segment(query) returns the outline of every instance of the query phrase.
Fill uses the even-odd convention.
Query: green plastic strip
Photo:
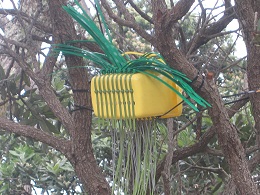
[[[115,187],[120,186],[121,188],[122,176],[122,169],[124,166],[123,167],[124,159],[123,161],[124,157],[124,145],[126,137],[126,134],[124,130],[122,129],[120,130],[119,128],[120,133],[119,131],[119,143],[120,141],[119,146],[119,153],[118,160],[116,168],[116,170],[114,178],[115,178],[113,182],[114,182],[112,189],[112,192],[115,191]]]
[[[99,90],[97,84],[98,81],[97,81],[99,77],[97,76],[93,78],[92,82],[94,82],[94,90],[96,97],[97,114],[98,120],[98,126],[99,130],[101,126],[100,121],[101,123],[100,119],[101,121],[100,116],[100,109],[99,94]]]
[[[119,78],[120,74],[116,74],[115,81],[116,89],[116,93],[118,100],[119,101],[115,103],[118,104],[119,110],[119,129],[122,129],[123,125],[123,120],[122,111],[122,107],[121,103],[122,101],[120,95],[120,89],[121,91],[119,84]]]
[[[134,96],[133,92],[134,93],[132,86],[132,78],[133,74],[131,74],[129,78],[129,87],[130,95],[131,109],[132,113],[131,115],[133,124],[132,125],[134,131],[136,129],[135,120],[135,107]]]
[[[127,128],[129,126],[128,121],[127,111],[126,104],[126,99],[125,97],[126,93],[126,89],[124,88],[123,81],[126,75],[127,74],[120,74],[120,80],[119,78],[120,86],[120,92],[122,99],[122,111],[124,120],[126,124],[125,124]]]
[[[101,115],[100,116],[102,120],[101,119],[102,125],[103,127],[104,125],[104,99],[103,94],[102,81],[103,77],[101,76],[100,75],[98,82],[97,82],[99,90],[100,100],[100,104],[101,112],[100,110]]]
[[[108,113],[108,107],[107,94],[106,79],[106,75],[102,75],[101,77],[102,77],[101,83],[102,87],[102,94],[104,101],[103,105],[104,105],[103,109],[104,118],[106,118],[109,116]],[[105,117],[106,115],[107,117]]]
[[[126,76],[124,78],[125,86],[126,96],[127,112],[129,127],[131,130],[133,126],[132,121],[133,120],[131,110],[130,92],[130,86],[129,86],[131,81],[130,79],[131,75],[130,77],[131,74],[126,74]]]
[[[111,79],[112,75],[107,75],[106,78],[107,87],[108,99],[109,99],[108,103],[110,106],[109,105],[110,111],[110,113],[109,113],[111,117],[112,125],[114,128],[114,121],[115,123],[114,119],[115,115],[114,113],[114,109],[112,97],[112,84],[113,80],[112,82]]]
[[[112,91],[113,105],[110,106],[113,106],[114,114],[112,118],[113,122],[112,124],[114,125],[113,128],[116,128],[116,117],[117,113],[116,100],[116,89],[115,82],[114,80],[116,76],[115,74],[111,74],[110,77],[112,77],[111,79],[112,87],[111,85]]]

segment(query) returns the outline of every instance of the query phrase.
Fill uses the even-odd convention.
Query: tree
[[[185,107],[184,114],[189,115],[191,119],[179,118],[177,123],[170,120],[167,122],[168,132],[168,143],[161,142],[169,150],[162,150],[162,155],[156,171],[157,193],[171,194],[172,189],[177,189],[178,194],[194,192],[198,194],[220,192],[224,194],[258,194],[257,184],[260,155],[258,151],[259,145],[260,113],[259,95],[257,91],[260,87],[258,81],[260,66],[257,59],[259,47],[253,42],[256,32],[255,25],[259,18],[260,4],[256,1],[248,1],[236,0],[233,6],[230,0],[225,0],[222,6],[218,4],[211,8],[206,8],[204,3],[199,0],[197,4],[197,9],[192,10],[196,4],[194,0],[164,1],[152,0],[148,3],[144,1],[101,0],[102,9],[118,46],[122,51],[141,49],[145,51],[158,51],[170,66],[184,73],[192,80],[191,85],[197,92],[211,104],[211,108],[195,113]],[[74,56],[70,56],[60,59],[53,55],[52,46],[46,56],[41,49],[41,43],[54,44],[63,43],[67,41],[85,39],[86,35],[70,16],[63,11],[62,6],[72,2],[64,0],[33,1],[21,0],[17,5],[13,2],[13,9],[0,9],[2,29],[0,50],[3,63],[0,71],[1,107],[0,128],[5,131],[41,142],[49,146],[63,154],[71,164],[85,191],[89,194],[110,194],[111,190],[106,180],[110,177],[109,170],[97,164],[104,165],[104,159],[111,159],[110,150],[97,144],[91,138],[91,134],[99,139],[98,133],[107,138],[106,132],[95,131],[92,127],[92,116],[89,81],[93,72],[84,67],[86,62],[82,59]],[[239,31],[225,31],[226,26],[237,18],[240,23],[248,54],[246,62],[233,55],[235,43],[230,43],[230,34]],[[236,82],[236,75],[242,76],[247,73],[249,90],[254,94],[246,93],[240,100],[235,102],[230,106],[226,105],[222,95],[224,93],[227,97],[242,90],[241,83]],[[95,44],[88,42],[78,46],[87,48],[92,51],[101,51]],[[22,147],[18,147],[10,154],[17,156],[18,151],[23,151]],[[193,172],[206,174],[197,180]],[[15,29],[21,29],[17,36],[11,35]],[[137,43],[130,39],[134,36],[141,41]],[[252,111],[246,107],[249,98]],[[94,155],[93,146],[96,151],[103,151]],[[205,178],[211,181],[207,183],[201,181]],[[234,86],[233,90],[227,89],[229,85]],[[216,14],[217,10],[222,10],[221,14]],[[36,56],[42,56],[43,62]],[[4,16],[11,15],[11,20]],[[23,148],[30,153],[30,149]],[[66,70],[60,70],[66,66]],[[170,179],[174,173],[175,177]],[[166,127],[161,125],[162,129]]]

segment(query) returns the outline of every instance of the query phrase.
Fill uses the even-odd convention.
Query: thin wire
[[[260,90],[252,90],[250,91],[246,91],[239,93],[230,95],[222,96],[222,98],[227,98],[231,97],[238,96],[246,94],[259,93],[260,91]]]
[[[185,101],[183,100],[180,102],[172,108],[165,113],[161,115],[157,116],[156,117],[156,118],[160,118],[166,115],[179,106]],[[188,100],[190,97],[187,97]]]
[[[246,98],[243,98],[236,100],[224,103],[224,105],[228,105],[234,103],[248,99],[250,98],[248,97],[244,97]]]
[[[95,5],[95,7],[97,15],[100,28],[101,31],[104,36],[104,31],[102,25],[99,14],[97,7],[97,5]]]
[[[71,111],[71,112],[75,112],[76,111],[85,109],[93,112],[94,110],[93,109],[88,107],[75,104],[74,103],[74,107],[78,107],[76,109],[72,110]]]
[[[83,93],[87,92],[87,93],[91,91],[88,89],[72,89],[73,94],[74,93],[79,92],[83,92]]]

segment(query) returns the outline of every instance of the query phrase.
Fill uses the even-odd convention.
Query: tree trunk
[[[196,89],[201,91],[198,92],[213,106],[209,110],[209,114],[217,130],[218,140],[229,166],[232,178],[240,194],[247,195],[259,194],[257,188],[252,179],[248,166],[245,152],[240,140],[236,127],[230,122],[230,118],[228,116],[227,110],[224,105],[216,86],[211,80],[204,80],[201,75],[192,83]],[[177,47],[174,41],[173,33],[171,33],[174,26],[187,12],[191,6],[193,1],[180,0],[171,10],[166,10],[161,8],[156,0],[154,0],[153,9],[155,14],[154,18],[155,24],[156,40],[156,46],[157,48],[169,65],[184,73],[191,79],[196,78],[198,73],[195,67],[187,61],[186,57]],[[203,86],[200,85],[203,81]]]
[[[79,109],[72,114],[73,120],[75,125],[74,128],[69,130],[71,138],[72,148],[71,153],[65,154],[74,167],[76,173],[83,185],[85,190],[91,195],[106,195],[111,194],[110,188],[105,178],[97,164],[94,156],[91,139],[91,124],[92,118],[91,103],[89,89],[90,85],[88,79],[87,70],[83,66],[84,66],[82,58],[80,58],[73,56],[66,56],[65,60],[69,70],[69,77],[74,93],[74,106],[83,109]],[[50,16],[52,20],[54,40],[54,43],[63,43],[69,40],[76,40],[78,39],[74,28],[72,18],[62,9],[62,5],[66,4],[67,0],[50,0],[48,1],[50,12]],[[82,65],[82,68],[78,67]]]
[[[247,74],[248,80],[249,90],[260,90],[260,64],[259,60],[260,52],[260,47],[253,42],[255,36],[260,33],[260,32],[256,32],[257,29],[255,25],[260,18],[260,1],[248,1],[236,0],[237,7],[237,11],[239,20],[243,30],[244,40],[246,45],[247,53]],[[250,101],[252,105],[253,116],[255,121],[256,139],[256,143],[260,148],[260,93],[256,93],[250,96]],[[254,155],[253,159],[257,159],[258,163],[254,162],[253,170],[255,166],[259,163],[260,152],[258,152]],[[257,18],[254,17],[256,13]]]

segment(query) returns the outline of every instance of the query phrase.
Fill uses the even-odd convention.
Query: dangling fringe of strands
[[[113,183],[112,192],[115,194],[131,194],[135,195],[146,194],[147,190],[152,195],[155,187],[155,176],[157,157],[158,153],[156,147],[156,139],[158,132],[157,130],[156,119],[152,118],[144,119],[135,119],[133,92],[131,81],[131,74],[124,74],[110,75],[112,74],[95,77],[92,80],[94,88],[97,105],[97,111],[99,119],[99,128],[109,123],[109,128],[111,132],[112,139],[113,163]]]
[[[155,180],[156,164],[158,156],[156,140],[156,136],[158,136],[156,121],[155,119],[142,120],[136,120],[136,126],[135,130],[127,128],[126,126],[121,126],[119,123],[119,128],[112,128],[111,124],[112,147],[113,155],[113,185],[112,190],[114,194],[123,194],[127,195],[129,194],[134,195],[147,194],[148,191],[151,195],[154,193],[155,185]]]

